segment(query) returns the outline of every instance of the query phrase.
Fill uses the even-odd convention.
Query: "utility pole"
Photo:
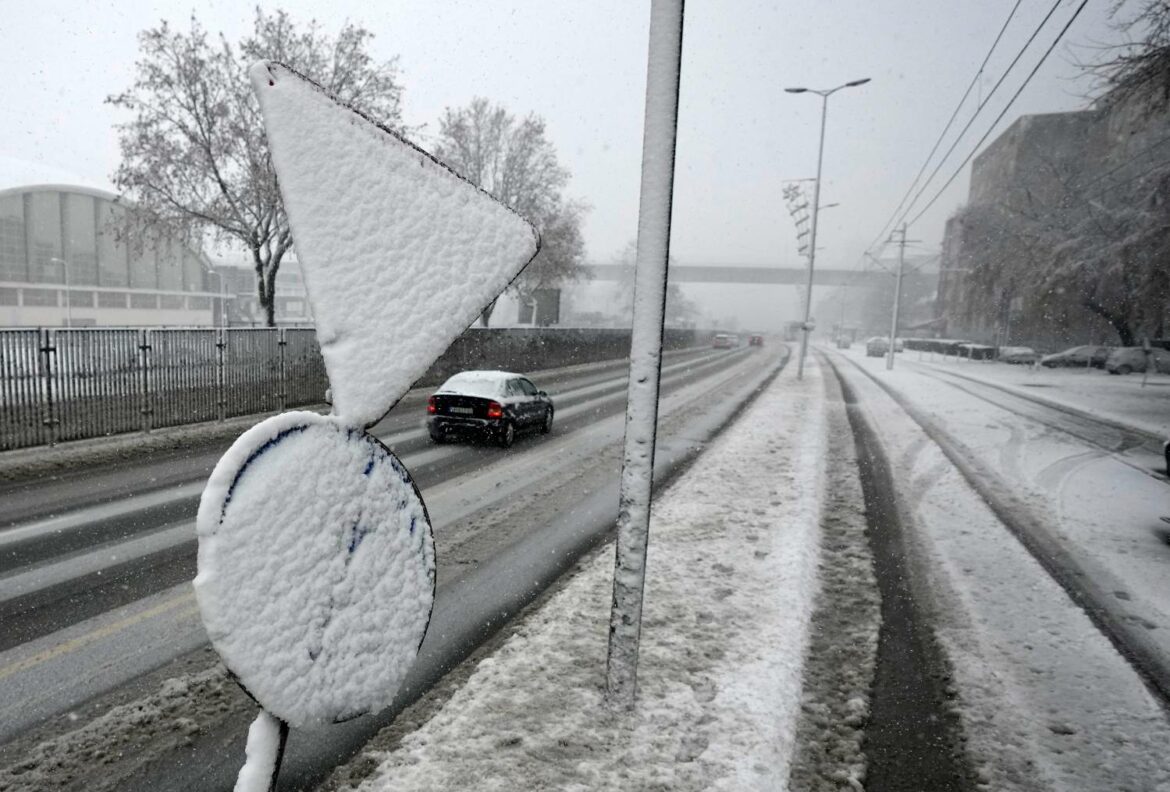
[[[831,89],[824,90],[810,89],[803,87],[786,87],[784,92],[796,94],[810,92],[822,97],[822,107],[820,131],[818,147],[817,170],[815,177],[808,262],[808,268],[803,315],[802,332],[797,379],[802,379],[811,326],[811,305],[813,289],[818,217],[820,206],[820,194],[828,98],[834,93],[845,88],[856,87],[869,82],[869,77],[848,82]]]
[[[903,223],[902,228],[895,231],[899,236],[899,251],[898,266],[896,272],[895,289],[893,302],[891,326],[886,364],[886,370],[893,370],[895,358],[895,348],[899,318],[901,293],[904,271],[904,253],[907,242],[906,237],[907,224]]]
[[[848,282],[847,280],[842,284],[841,305],[841,315],[838,327],[838,340],[843,336],[845,331],[846,311],[846,304],[848,292]]]
[[[606,674],[606,691],[608,702],[618,710],[634,708],[652,492],[664,317],[668,272],[684,10],[684,0],[653,0],[651,4],[642,170],[635,270],[634,309],[622,473],[617,524],[614,580]]]
[[[814,276],[815,258],[822,174],[822,169],[828,94],[822,94],[822,109],[816,174],[811,217],[811,227],[806,289],[804,304],[801,341],[797,376],[798,380],[802,380],[810,333],[811,305]]]

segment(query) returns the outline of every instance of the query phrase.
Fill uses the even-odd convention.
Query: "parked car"
[[[851,341],[849,337],[843,335],[836,338],[836,347],[839,349],[851,349]]]
[[[717,349],[729,349],[738,347],[739,343],[738,335],[733,334],[721,333],[715,335],[712,340],[712,348]]]
[[[1091,345],[1083,345],[1070,348],[1060,352],[1044,356],[1040,361],[1041,365],[1049,368],[1062,367],[1087,367],[1104,368],[1106,360],[1114,348],[1109,346]]]
[[[971,360],[990,360],[994,359],[996,351],[995,347],[976,343],[964,343],[957,346],[959,356]]]
[[[1040,359],[1040,355],[1036,351],[1030,347],[1020,346],[1005,346],[998,349],[997,360],[1004,363],[1016,365],[1031,365],[1035,363]]]
[[[752,335],[749,339],[749,346],[763,347],[764,343],[764,339],[762,335]]]
[[[1111,374],[1122,375],[1136,372],[1140,373],[1146,371],[1147,364],[1145,350],[1141,347],[1122,347],[1114,350],[1107,358],[1105,368]],[[1170,351],[1158,348],[1154,348],[1150,350],[1156,373],[1170,373]]]
[[[450,377],[427,401],[427,428],[432,441],[438,443],[465,437],[478,437],[496,442],[503,447],[510,447],[519,431],[534,428],[547,435],[553,427],[554,407],[552,399],[525,377],[514,373],[498,371],[465,371]]]
[[[886,337],[876,336],[869,338],[866,342],[866,355],[869,357],[880,357],[886,355],[889,350],[889,342]]]

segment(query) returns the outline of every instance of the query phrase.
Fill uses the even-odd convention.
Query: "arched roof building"
[[[210,326],[221,313],[215,284],[204,256],[177,240],[157,239],[128,244],[115,233],[123,213],[134,210],[110,191],[72,184],[14,184],[0,180],[0,326],[136,326],[145,325]]]

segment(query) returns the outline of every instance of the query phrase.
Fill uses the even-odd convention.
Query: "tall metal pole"
[[[812,210],[807,280],[804,305],[801,346],[798,367],[798,380],[802,379],[810,332],[809,327],[813,286],[821,185],[827,103],[830,93],[823,93],[822,98],[822,111],[817,163]]]
[[[906,223],[900,230],[898,267],[896,273],[895,288],[892,311],[891,327],[887,354],[886,369],[891,371],[894,366],[896,337],[899,319],[900,301],[904,269],[904,254],[906,243]]]
[[[842,284],[841,307],[841,315],[838,327],[838,339],[844,335],[844,331],[846,318],[846,306],[848,290],[848,281]]]
[[[614,580],[607,664],[607,698],[615,706],[628,709],[634,706],[656,437],[663,329],[667,284],[684,8],[683,0],[653,0],[651,6],[642,170],[635,275],[634,305],[622,478],[618,516]]]
[[[62,264],[65,289],[64,300],[65,327],[72,327],[71,299],[71,286],[69,268],[67,261],[63,259],[55,257],[50,257],[49,262]]]

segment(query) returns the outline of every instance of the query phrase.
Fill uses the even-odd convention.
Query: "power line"
[[[918,171],[888,220],[868,248],[872,248],[878,241],[882,239],[914,189],[946,136],[964,104],[979,80],[1020,5],[1023,0],[1017,0],[991,45],[975,74]],[[976,110],[976,114],[985,103],[981,101]]]
[[[908,224],[913,224],[925,214],[941,196],[978,151],[980,147],[1002,119],[1029,83],[1086,6],[1089,0],[1082,0],[1081,3],[1018,89],[984,134],[950,177],[923,208],[910,220]],[[903,215],[903,219],[909,212],[917,200],[917,195]]]
[[[885,226],[889,227],[891,220],[894,225],[903,222],[954,151],[995,94],[1054,14],[1063,0],[1056,0],[1049,10],[1008,65],[987,95],[979,104],[972,115],[921,186],[899,217],[897,209]]]

